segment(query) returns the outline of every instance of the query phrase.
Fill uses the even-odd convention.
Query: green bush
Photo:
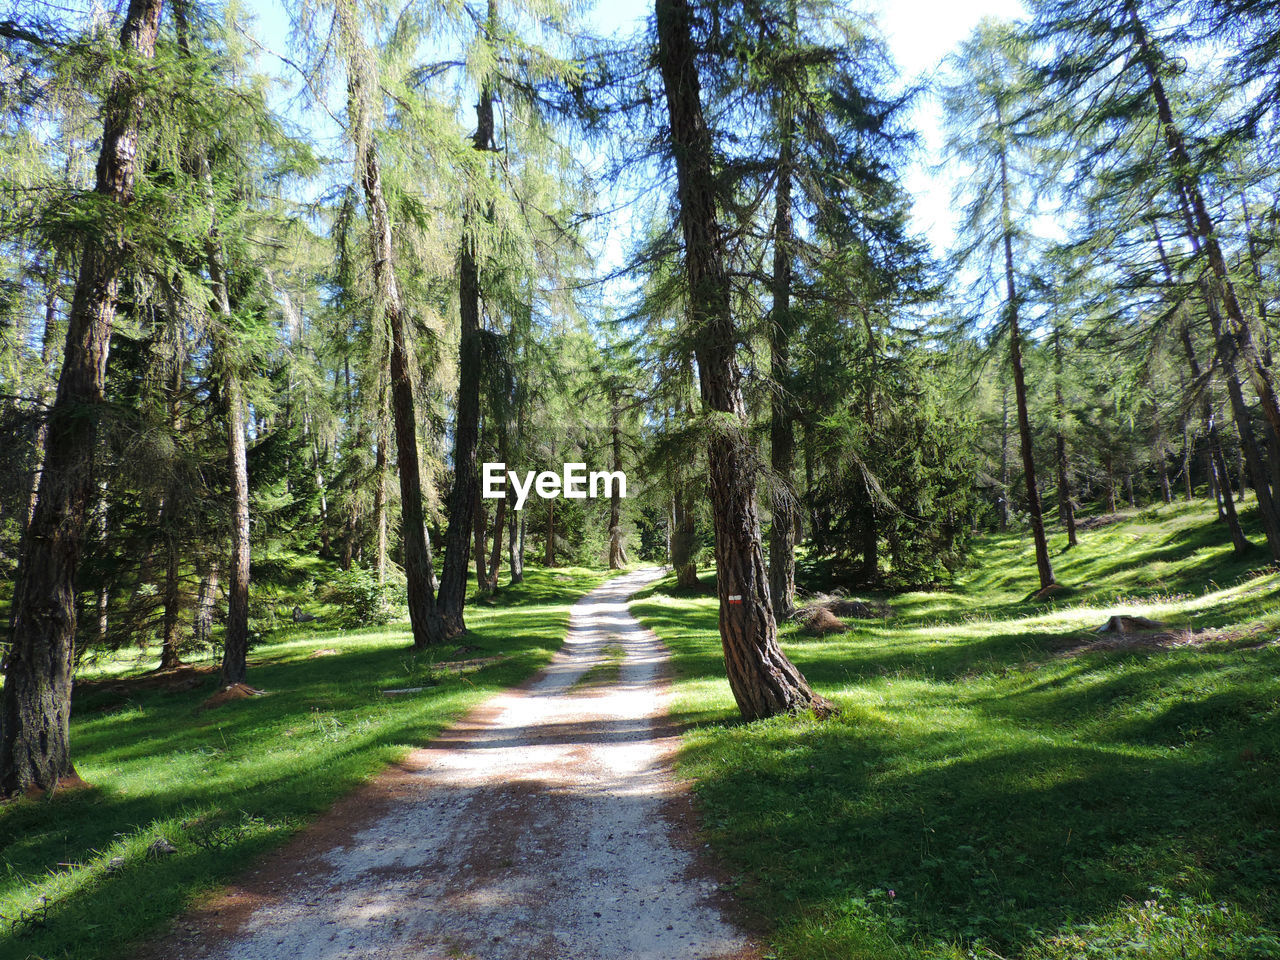
[[[340,608],[332,625],[344,628],[351,628],[386,624],[393,619],[394,611],[389,598],[388,584],[380,584],[375,572],[366,568],[354,567],[350,570],[336,573],[325,592],[325,601]]]

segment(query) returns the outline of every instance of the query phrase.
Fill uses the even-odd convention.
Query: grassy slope
[[[813,683],[843,707],[842,718],[824,724],[786,719],[741,726],[722,675],[714,598],[675,598],[653,590],[632,607],[672,648],[679,680],[676,710],[691,724],[681,762],[698,791],[711,841],[737,874],[746,905],[774,923],[777,955],[784,958],[1047,957],[1278,957],[1280,948],[1280,648],[1263,643],[1280,633],[1279,575],[1233,559],[1220,527],[1198,505],[1162,508],[1083,534],[1081,546],[1063,555],[1064,537],[1052,543],[1059,580],[1078,589],[1052,605],[1021,602],[1035,584],[1031,548],[1018,537],[987,537],[955,590],[892,596],[893,619],[863,623],[847,635],[818,639],[787,631],[783,644]],[[1187,627],[1253,625],[1253,639],[1192,649],[1059,654],[1122,609]]]
[[[584,571],[529,571],[525,585],[503,591],[499,606],[468,608],[470,658],[504,655],[504,660],[462,677],[433,669],[430,656],[414,657],[404,625],[350,633],[314,632],[261,644],[251,654],[250,682],[271,694],[200,712],[197,708],[215,689],[212,676],[201,688],[184,692],[135,691],[129,696],[84,687],[77,696],[72,745],[78,771],[95,789],[61,794],[51,801],[21,801],[0,807],[0,914],[19,923],[0,923],[0,957],[106,958],[129,955],[127,943],[152,932],[201,893],[243,870],[250,858],[277,843],[412,746],[424,743],[477,700],[523,679],[547,661],[567,633],[569,604],[603,577]],[[177,845],[178,854],[157,860],[144,857],[147,846],[161,835]],[[423,693],[386,698],[380,690],[435,682]],[[108,861],[125,856],[125,868],[108,874]],[[312,658],[313,652],[328,648],[338,653]]]

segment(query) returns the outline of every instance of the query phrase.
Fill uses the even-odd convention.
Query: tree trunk
[[[724,264],[723,240],[717,214],[712,139],[703,115],[692,31],[693,17],[686,0],[656,0],[657,59],[664,86],[676,171],[689,300],[689,311],[703,405],[719,416],[708,450],[720,610],[719,625],[729,682],[742,716],[748,720],[811,709],[820,716],[835,712],[831,703],[816,694],[778,646],[755,498],[756,487],[735,350],[739,339],[730,314],[730,287]]]
[[[514,492],[508,485],[506,499],[507,505],[510,579],[508,584],[513,586],[523,582],[524,542],[525,521],[523,509],[517,512],[514,508]],[[522,392],[518,395],[515,440],[517,449],[521,449],[524,439],[525,415],[525,401]]]
[[[160,669],[171,669],[181,665],[179,626],[182,603],[179,540],[177,529],[178,517],[182,511],[182,492],[173,478],[166,485],[159,526],[164,542],[166,558],[163,594],[163,621]],[[177,358],[177,337],[175,337],[175,359],[171,378],[168,383],[168,429],[176,437],[181,429],[179,402],[183,379],[181,362]]]
[[[470,533],[479,496],[477,454],[479,435],[481,365],[480,284],[477,244],[470,215],[464,215],[459,274],[460,337],[459,346],[459,382],[453,456],[454,481],[449,502],[449,521],[445,536],[445,551],[440,582],[438,607],[445,637],[453,637],[466,631],[464,614]],[[495,151],[494,92],[487,79],[482,84],[476,107],[477,127],[472,139],[475,150],[487,153]],[[496,29],[496,2],[489,0],[486,34],[491,37]]]
[[[1193,451],[1193,444],[1189,427],[1189,416],[1183,415],[1182,420],[1183,449],[1182,466],[1185,501],[1189,503],[1194,499],[1194,486],[1192,473],[1194,460]]]
[[[396,260],[392,226],[385,196],[379,158],[372,127],[373,104],[381,99],[381,91],[368,89],[369,77],[356,52],[364,46],[355,5],[345,0],[336,5],[337,21],[343,44],[348,50],[347,75],[351,135],[356,151],[356,168],[363,188],[370,224],[375,310],[380,309],[389,339],[389,378],[401,497],[402,534],[408,605],[414,645],[418,649],[443,640],[436,608],[431,552],[426,535],[412,376],[413,361],[407,336],[405,312],[395,270]]]
[[[611,489],[610,513],[608,530],[609,542],[609,568],[613,570],[622,569],[628,563],[621,526],[621,498],[618,484],[612,484]],[[615,391],[611,396],[611,435],[612,471],[621,471],[621,444],[620,415],[617,396]]]
[[[202,564],[201,577],[197,598],[196,609],[193,620],[193,634],[196,644],[202,648],[212,643],[212,635],[216,614],[218,579],[218,564],[216,559],[205,559]]]
[[[475,562],[477,590],[481,592],[487,592],[489,578],[486,567],[487,557],[486,545],[488,521],[486,504],[481,500],[476,503],[473,525],[474,546],[473,550]]]
[[[556,499],[547,499],[547,522],[544,566],[551,569],[555,564],[555,552],[554,548],[555,532],[555,507]]]
[[[1235,363],[1235,350],[1240,340],[1227,335],[1214,288],[1206,280],[1203,284],[1206,308],[1241,445],[1240,452],[1256,481],[1255,493],[1267,543],[1273,561],[1280,561],[1280,517],[1269,486],[1266,481],[1267,475],[1253,432],[1250,412],[1246,403]],[[1190,244],[1195,254],[1200,254],[1200,241],[1193,229],[1194,218],[1185,196],[1180,198]],[[1224,464],[1220,470],[1219,485],[1223,500],[1230,502],[1231,491]],[[1229,523],[1235,508],[1227,509],[1225,503],[1223,508]]]
[[[25,550],[16,576],[12,640],[0,702],[0,795],[9,796],[32,790],[50,791],[73,772],[69,747],[69,724],[76,625],[75,584],[89,506],[94,493],[93,474],[97,410],[103,400],[107,358],[126,240],[115,228],[86,238],[69,316],[63,364],[49,420],[43,468]],[[128,70],[115,75],[103,107],[103,138],[96,171],[95,194],[121,209],[133,201],[139,123],[143,108],[142,98]],[[120,34],[120,45],[131,61],[153,57],[163,0],[131,0]]]
[[[227,455],[232,491],[231,557],[228,608],[220,681],[225,685],[243,682],[247,674],[249,592],[250,582],[250,526],[246,434],[246,405],[237,362],[232,355],[232,312],[226,259],[218,224],[213,181],[205,148],[196,144],[187,154],[203,193],[210,224],[205,240],[205,255],[214,307],[219,316],[221,326],[212,337],[216,364],[221,380],[221,396],[226,427]],[[187,0],[180,0],[175,5],[179,47],[185,56],[190,56],[188,39]]]
[[[491,594],[497,591],[499,573],[501,564],[503,534],[507,508],[507,501],[505,497],[496,501],[493,529],[493,542],[488,565],[487,591]]]
[[[670,544],[671,563],[676,575],[678,588],[692,589],[698,585],[698,578],[694,547],[696,534],[694,509],[686,485],[677,474],[672,504],[672,530]]]
[[[870,484],[864,480],[864,497],[862,535],[862,578],[866,584],[875,584],[879,579],[878,551],[879,543],[879,534],[877,512]]]
[[[379,585],[386,583],[388,548],[387,487],[387,475],[390,439],[388,427],[384,419],[380,418],[378,427],[375,458],[374,502],[373,506],[375,534],[375,568]]]
[[[1002,421],[1001,432],[1000,486],[998,507],[999,529],[1004,532],[1008,529],[1009,517],[1008,499],[1009,493],[1009,458],[1008,453],[1009,443],[1008,390],[1007,383],[1002,382],[1001,403]]]
[[[1221,445],[1213,412],[1212,398],[1208,384],[1204,385],[1201,403],[1209,443],[1211,486],[1218,491],[1224,491],[1224,495],[1216,497],[1220,516],[1228,525],[1234,551],[1238,554],[1247,552],[1251,545],[1242,532],[1231,496]],[[1189,366],[1193,383],[1200,382],[1201,370],[1191,337],[1189,326],[1184,319],[1180,326],[1179,334]],[[1166,276],[1171,276],[1167,269],[1166,260]]]
[[[1042,590],[1055,583],[1044,528],[1040,496],[1037,484],[1024,373],[1023,369],[1018,315],[1019,303],[1014,274],[1010,190],[1005,146],[1000,144],[1001,209],[1008,330],[1022,461],[1040,585]],[[997,98],[996,104],[998,123],[1003,130],[1002,106]]]
[[[1244,489],[1248,486],[1252,486],[1254,494],[1257,494],[1259,480],[1263,484],[1267,483],[1265,477],[1259,476],[1255,479],[1249,472],[1244,460],[1243,443],[1242,448],[1235,452],[1235,475],[1240,477],[1240,484],[1235,498],[1240,503],[1244,503]],[[1253,435],[1253,424],[1249,425],[1249,441],[1257,446],[1257,440]],[[1258,451],[1258,456],[1262,457],[1262,451]]]
[[[1112,454],[1108,452],[1105,457],[1105,464],[1107,483],[1108,510],[1111,515],[1118,514],[1118,506],[1116,498],[1116,484],[1114,466],[1114,459]]]
[[[63,266],[61,255],[56,255],[46,277],[45,305],[41,355],[42,371],[36,398],[42,405],[47,402],[50,393],[47,376],[56,345],[57,309]],[[33,442],[33,465],[28,487],[26,512],[22,519],[22,534],[24,538],[34,515],[43,463],[48,420],[42,411]]]
[[[245,429],[245,407],[238,373],[230,362],[224,370],[222,387],[227,428],[228,452],[233,494],[232,547],[228,596],[228,613],[224,637],[224,650],[221,671],[221,681],[224,686],[244,681],[247,674],[248,630],[248,603],[250,579],[250,530]]]
[[[1243,359],[1247,373],[1256,391],[1270,430],[1280,438],[1280,405],[1269,370],[1258,353],[1251,326],[1244,315],[1217,237],[1217,232],[1202,191],[1199,178],[1173,114],[1171,104],[1160,75],[1156,53],[1151,47],[1135,0],[1126,0],[1125,6],[1138,50],[1138,57],[1148,77],[1151,93],[1169,156],[1170,167],[1187,209],[1189,233],[1197,256],[1203,256],[1208,264],[1216,293],[1221,296],[1235,349]],[[1262,480],[1266,473],[1256,475]]]
[[[163,624],[160,669],[172,669],[182,664],[179,649],[179,621],[181,613],[181,587],[179,553],[175,533],[168,527],[174,522],[170,515],[162,524],[162,531],[165,538],[166,561],[165,580],[163,592]],[[167,500],[166,508],[170,507]]]
[[[1054,334],[1055,378],[1056,455],[1059,515],[1068,535],[1068,548],[1078,545],[1078,541],[1073,502],[1070,485],[1070,475],[1063,424],[1065,419],[1065,407],[1062,390],[1063,358],[1060,332],[1055,326]]]

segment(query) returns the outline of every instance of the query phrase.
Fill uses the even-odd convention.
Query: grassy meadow
[[[1026,602],[1036,575],[1029,539],[1019,535],[983,537],[967,570],[951,589],[883,596],[893,613],[883,620],[855,621],[849,633],[816,637],[787,626],[783,646],[812,682],[844,711],[835,721],[739,723],[722,668],[714,596],[675,596],[666,580],[633,601],[632,608],[673,650],[679,718],[689,725],[679,766],[695,785],[708,838],[733,875],[731,885],[749,913],[767,922],[775,955],[786,960],[875,960],[1280,957],[1280,574],[1267,567],[1261,550],[1241,561],[1232,557],[1223,527],[1199,504],[1148,509],[1081,534],[1080,546],[1064,553],[1064,534],[1050,541],[1058,580],[1073,589],[1050,603]],[[1187,645],[1100,647],[1092,630],[1120,612],[1145,616],[1193,633]]]
[[[567,634],[570,604],[604,577],[588,570],[528,570],[525,584],[503,590],[493,605],[468,606],[465,646],[414,654],[406,624],[340,633],[322,627],[273,634],[251,651],[249,682],[268,694],[201,709],[216,687],[216,673],[193,677],[187,690],[151,686],[143,678],[155,659],[118,658],[81,671],[75,695],[72,730],[75,767],[92,788],[63,792],[48,800],[18,800],[0,807],[0,957],[85,960],[131,956],[130,944],[154,933],[198,896],[246,869],[253,857],[280,843],[331,804],[486,697],[527,677],[547,662]],[[148,859],[146,849],[161,837],[176,846],[177,854]],[[387,697],[382,691],[415,687],[422,691]]]

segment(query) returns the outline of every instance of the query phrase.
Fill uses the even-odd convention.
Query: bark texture
[[[676,170],[691,322],[703,405],[713,414],[714,432],[708,446],[710,488],[715,532],[720,631],[729,681],[742,716],[749,720],[811,709],[820,716],[835,712],[830,703],[816,694],[778,646],[757,512],[755,466],[745,430],[745,412],[736,357],[737,337],[730,312],[730,289],[724,263],[723,238],[719,223],[712,159],[713,142],[703,114],[692,15],[687,0],[656,0],[657,62],[662,76]]]
[[[452,637],[465,632],[464,610],[466,595],[469,543],[479,496],[477,452],[479,443],[481,367],[481,283],[477,244],[472,216],[464,218],[459,273],[460,340],[459,376],[453,458],[454,480],[449,501],[449,520],[446,532],[438,601],[441,628],[445,637]],[[485,81],[476,105],[477,127],[472,139],[475,151],[489,153],[495,150],[494,89]],[[496,3],[490,0],[485,30],[491,38],[496,28]]]
[[[119,276],[124,261],[126,239],[117,225],[86,239],[70,310],[64,359],[46,436],[44,464],[14,594],[13,638],[0,701],[0,795],[54,790],[61,779],[72,774],[69,729],[76,623],[76,579],[90,503],[95,493],[93,474],[97,410],[103,399],[110,336],[117,306]],[[95,192],[121,209],[133,201],[137,159],[138,126],[145,105],[129,71],[124,69],[114,77],[104,107],[103,138],[96,169]],[[162,8],[162,0],[130,0],[120,35],[120,45],[132,60],[153,57]]]

